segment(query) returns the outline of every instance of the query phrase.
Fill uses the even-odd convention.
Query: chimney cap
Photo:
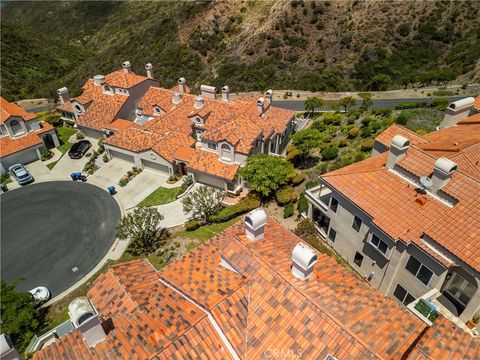
[[[268,90],[267,90],[265,94],[267,98],[268,97],[272,97],[273,95],[273,91],[274,90],[270,89]]]
[[[267,220],[267,216],[265,211],[261,208],[256,208],[258,209],[253,210],[246,214],[244,218],[245,224],[248,227],[255,230],[265,225]]]
[[[153,65],[151,63],[147,63],[145,66],[145,69],[149,70],[153,69]]]
[[[257,106],[263,106],[264,102],[264,98],[262,97],[260,97],[257,101]]]
[[[184,77],[180,77],[178,80],[178,84],[185,84],[186,82],[186,81]]]
[[[130,67],[131,65],[130,61],[125,61],[122,63],[122,67]]]
[[[455,171],[457,170],[457,164],[449,159],[445,157],[441,157],[436,160],[436,161],[434,165],[434,169],[446,175],[450,175]]]
[[[176,91],[173,94],[172,102],[175,104],[177,104],[181,102],[182,98],[182,96],[180,92]]]
[[[229,87],[226,85],[222,87],[222,92],[224,93],[228,93],[229,91]]]
[[[203,96],[199,95],[198,94],[195,98],[194,108],[195,107],[197,109],[202,108],[204,104],[204,100]]]
[[[60,88],[57,90],[57,94],[60,94],[58,95],[68,93],[68,88],[66,87],[61,87],[63,88]]]
[[[391,145],[400,149],[403,149],[410,146],[410,142],[409,139],[408,139],[403,136],[399,135],[396,135],[392,138]]]
[[[298,243],[293,250],[292,255],[292,261],[298,266],[305,271],[313,267],[318,260],[318,255],[311,248],[306,245],[302,243]]]

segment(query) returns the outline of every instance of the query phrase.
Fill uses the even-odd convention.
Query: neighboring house
[[[145,65],[147,76],[138,75],[132,72],[130,62],[126,61],[122,64],[122,68],[107,75],[97,75],[92,79],[88,79],[83,88],[83,94],[70,100],[69,92],[66,87],[57,90],[60,103],[57,108],[62,114],[62,120],[76,121],[79,130],[87,136],[99,139],[119,130],[119,125],[123,119],[130,119],[140,100],[150,86],[159,86],[158,80],[153,79],[153,70],[151,64]]]
[[[267,218],[263,210],[257,209],[231,227],[157,272],[146,259],[111,266],[94,282],[87,295],[91,303],[84,298],[74,300],[68,309],[76,329],[46,345],[32,356],[32,360],[55,359],[183,359],[187,358],[226,359],[292,358],[319,359],[436,359],[439,349],[453,356],[476,358],[480,355],[480,344],[477,339],[454,330],[452,324],[441,318],[430,328],[416,317],[351,273],[331,258],[315,251],[299,238],[276,222]]]
[[[443,122],[441,127],[448,127],[456,124],[460,121],[470,116],[480,113],[480,95],[475,98],[471,97],[466,98],[450,103],[445,114]]]
[[[376,138],[372,157],[363,161],[323,175],[319,186],[309,189],[306,193],[309,204],[308,218],[312,219],[326,242],[331,246],[376,288],[405,305],[409,304],[420,298],[432,300],[444,312],[464,323],[480,313],[480,113],[459,121],[457,125],[439,130],[425,135],[418,135],[398,125],[393,125]]]
[[[1,105],[0,132],[0,156],[1,172],[7,171],[10,166],[17,163],[26,164],[41,159],[40,148],[45,147],[50,148],[60,146],[59,142],[53,126],[45,122],[41,122],[37,119],[35,114],[27,112],[15,104],[7,101],[2,97],[0,97]]]

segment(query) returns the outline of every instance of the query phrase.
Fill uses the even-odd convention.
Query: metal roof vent
[[[258,208],[253,210],[245,215],[244,220],[246,231],[246,235],[248,239],[253,240],[258,240],[264,238],[264,229],[266,224],[267,218],[266,212],[262,208]]]
[[[299,243],[294,247],[292,254],[292,264],[293,262],[292,270],[292,274],[297,278],[301,280],[307,280],[312,276],[315,264],[318,260],[318,255],[310,248],[303,243]]]
[[[24,359],[22,357],[14,347],[9,336],[5,335],[6,334],[1,334],[0,337],[0,358],[6,360],[20,360]]]
[[[196,95],[194,107],[197,109],[199,109],[203,107],[204,105],[204,101],[203,96],[199,95],[197,97]]]
[[[270,105],[272,104],[273,94],[273,90],[269,89],[265,94],[265,98],[268,104]]]
[[[93,347],[104,339],[106,335],[99,318],[95,310],[88,299],[85,297],[79,297],[71,302],[68,307],[69,316],[75,328],[78,328],[82,334],[88,346]]]
[[[264,110],[264,98],[262,97],[257,100],[257,108],[261,116],[263,114]]]
[[[391,146],[386,165],[387,168],[392,169],[395,165],[405,154],[410,145],[410,140],[400,135],[395,135],[391,142]]]
[[[229,87],[225,85],[222,89],[222,100],[225,101],[229,101]]]
[[[181,102],[182,100],[182,96],[180,92],[175,92],[174,91],[172,100],[173,104],[177,104]]]
[[[201,91],[201,95],[207,98],[215,99],[216,89],[216,87],[205,85],[201,85],[200,89]]]
[[[184,77],[180,77],[177,82],[178,82],[178,86],[180,94],[181,93],[186,93],[186,81]]]
[[[103,75],[95,75],[94,78],[94,85],[99,86],[103,84],[104,82],[105,84],[105,76]]]
[[[131,72],[131,63],[128,61],[126,61],[122,63],[122,67],[124,71],[124,72],[128,73]]]
[[[151,63],[147,63],[145,66],[146,72],[148,78],[153,79],[153,65]]]
[[[144,112],[143,108],[139,108],[141,107],[137,108],[135,112],[137,118],[138,117],[142,117],[144,113]]]

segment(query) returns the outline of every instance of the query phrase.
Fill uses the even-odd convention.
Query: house
[[[331,258],[316,251],[278,223],[268,218],[263,210],[257,209],[246,215],[244,219],[159,271],[155,270],[146,259],[111,266],[95,281],[85,298],[77,299],[68,307],[75,329],[44,347],[33,355],[32,360],[55,359],[183,359],[187,358],[232,359],[282,358],[323,359],[434,359],[438,348],[445,347],[444,340],[449,339],[449,354],[469,355],[472,360],[480,357],[480,342],[471,336],[452,338],[448,332],[452,325],[442,319],[430,328],[416,317],[351,273]]]
[[[420,299],[430,300],[446,314],[457,320],[460,327],[480,313],[480,226],[478,220],[480,213],[480,117],[476,114],[460,121],[455,125],[422,136],[398,125],[392,125],[376,138],[372,157],[363,161],[323,175],[320,185],[307,190],[306,195],[309,202],[308,218],[312,219],[323,238],[331,246],[377,289],[409,307]]]
[[[135,166],[149,169],[167,175],[192,175],[195,181],[232,192],[239,191],[242,182],[236,173],[250,155],[258,153],[281,155],[284,151],[295,126],[293,111],[277,108],[272,105],[273,94],[271,90],[257,100],[232,100],[228,86],[223,86],[220,97],[215,87],[202,85],[200,95],[191,94],[184,78],[178,79],[178,84],[172,89],[161,88],[153,79],[151,63],[146,65],[147,78],[133,73],[129,62],[124,62],[123,68],[105,76],[96,76],[85,83],[83,95],[70,100],[66,88],[58,89],[61,105],[57,108],[62,112],[64,120],[75,120],[80,131],[94,138],[108,137],[104,142],[107,155],[130,163]]]
[[[48,123],[39,121],[34,113],[27,112],[14,103],[10,103],[2,97],[0,97],[1,112],[0,125],[0,156],[1,172],[7,171],[10,166],[18,163],[25,164],[41,159],[40,149],[44,147],[50,148],[60,146],[59,142],[53,126]]]

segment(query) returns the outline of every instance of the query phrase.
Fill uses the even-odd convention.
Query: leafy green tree
[[[322,160],[324,160],[326,161],[335,159],[338,155],[338,151],[339,151],[337,147],[328,147],[321,151]]]
[[[33,298],[29,293],[23,292],[16,292],[15,288],[18,282],[8,283],[2,280],[1,283],[1,311],[0,332],[9,335],[14,344],[19,352],[23,351],[32,337],[34,336],[35,332],[39,327],[38,313],[35,308]]]
[[[372,94],[370,93],[359,93],[358,95],[362,98],[362,102],[360,108],[360,110],[365,111],[367,111],[369,107],[373,104]]]
[[[316,111],[314,110],[321,107],[324,105],[324,101],[321,99],[317,97],[308,97],[305,102],[305,109],[313,114]]]
[[[280,188],[288,183],[289,179],[295,172],[295,170],[291,164],[281,157],[262,154],[258,154],[248,158],[245,166],[239,171],[242,177],[249,182],[251,189],[258,193],[263,197],[267,197]]]
[[[305,165],[306,158],[310,157],[310,151],[319,146],[322,140],[322,135],[319,130],[314,129],[310,128],[308,129],[301,130],[291,136],[292,143],[295,148],[299,150],[302,159]]]
[[[160,222],[164,218],[155,207],[138,207],[133,210],[135,211],[129,213],[123,217],[120,223],[117,227],[117,237],[123,240],[129,240],[130,242],[127,252],[135,256],[142,255],[147,256],[165,245],[170,235],[167,229],[160,227]]]
[[[211,216],[221,209],[223,200],[225,196],[225,192],[206,186],[201,186],[186,196],[182,201],[184,212],[192,214],[193,218],[199,219],[208,224]]]
[[[346,112],[350,112],[349,111],[351,107],[356,105],[356,100],[351,96],[342,97],[339,103],[340,106],[343,107]]]

